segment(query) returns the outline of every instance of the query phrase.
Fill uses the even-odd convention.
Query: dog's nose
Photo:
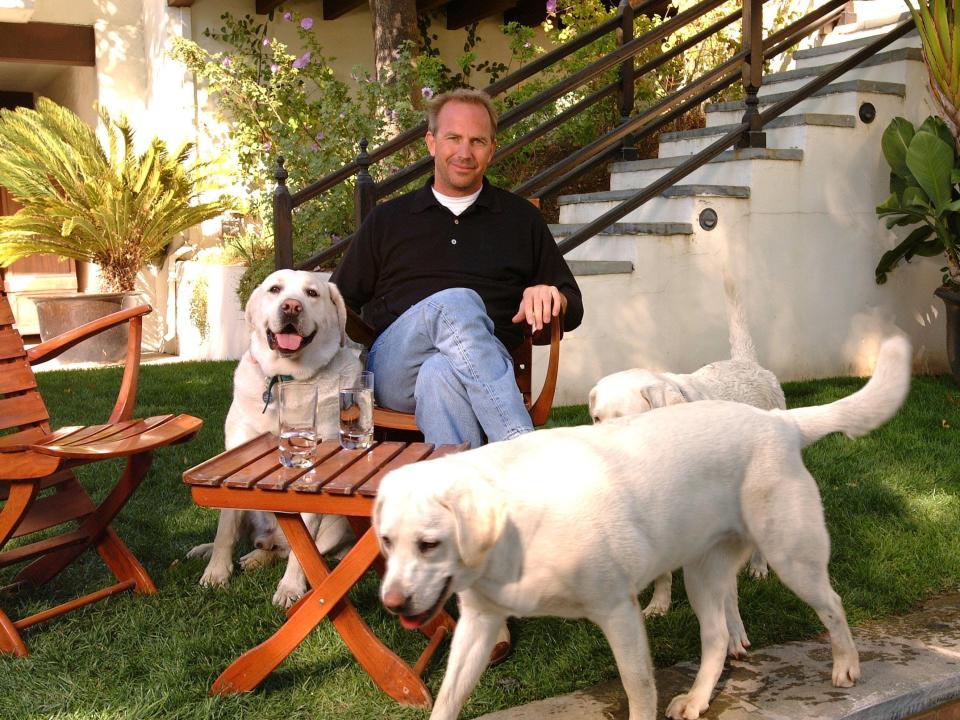
[[[281,308],[285,314],[295,316],[300,314],[302,310],[302,306],[300,302],[292,299],[287,299],[283,301]]]
[[[405,609],[409,602],[410,597],[400,592],[392,591],[388,591],[383,594],[382,599],[382,603],[387,610],[394,613],[402,613]]]

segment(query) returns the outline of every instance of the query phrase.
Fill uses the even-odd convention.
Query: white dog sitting
[[[266,432],[278,433],[278,383],[287,380],[309,381],[318,384],[318,438],[331,441],[339,436],[338,387],[340,374],[359,374],[361,367],[356,352],[349,348],[345,331],[346,308],[338,289],[317,273],[280,269],[268,276],[250,296],[245,311],[250,340],[249,348],[242,357],[234,374],[233,400],[225,422],[225,447],[230,449]],[[240,559],[241,568],[248,570],[289,556],[289,546],[272,513],[221,509],[214,542],[194,547],[186,556],[211,558],[200,580],[201,585],[220,586],[226,583],[233,571],[233,550],[243,525],[249,526],[255,549]],[[352,536],[345,517],[303,514],[304,519],[321,552],[333,550]],[[294,555],[290,555],[287,567],[273,598],[275,604],[289,608],[306,590],[307,584],[302,568]]]
[[[656,692],[638,593],[658,575],[683,566],[687,591],[701,627],[702,662],[690,691],[671,700],[667,716],[692,720],[705,712],[723,667],[728,641],[724,607],[751,546],[760,548],[783,583],[813,608],[831,635],[834,686],[851,687],[860,675],[859,660],[839,598],[828,578],[829,540],[816,482],[804,466],[800,450],[833,431],[860,437],[891,418],[905,399],[909,385],[911,352],[908,340],[894,337],[882,345],[874,377],[857,393],[825,406],[765,412],[741,403],[710,401],[682,404],[604,424],[546,430],[431,461],[409,465],[388,473],[380,486],[372,519],[386,562],[380,600],[408,629],[423,626],[457,592],[462,609],[431,720],[454,720],[487,663],[497,630],[508,616],[555,616],[590,619],[601,628],[611,647],[629,700],[629,720],[652,720],[656,714]]]
[[[786,409],[784,394],[775,375],[761,366],[749,331],[740,299],[729,277],[725,277],[724,287],[729,319],[729,338],[731,359],[711,363],[689,374],[660,373],[638,368],[615,373],[601,379],[590,391],[588,400],[589,410],[594,424],[679,403],[707,400],[725,400],[745,403],[764,410]],[[656,579],[652,597],[644,612],[647,617],[665,614],[670,607],[672,578],[668,573]],[[740,656],[746,652],[749,643],[738,614],[730,619],[739,626],[737,633],[732,626],[730,655]],[[767,565],[760,553],[753,555],[750,565],[751,574],[764,578],[768,572]]]

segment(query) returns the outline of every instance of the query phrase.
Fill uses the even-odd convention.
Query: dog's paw
[[[762,559],[752,559],[748,567],[748,572],[750,576],[760,579],[768,578],[769,570],[766,560]]]
[[[654,597],[648,605],[641,611],[644,618],[648,618],[666,615],[670,607],[670,601],[668,600],[664,602]]]
[[[213,543],[206,543],[195,546],[186,553],[186,558],[203,558],[207,559],[212,555],[213,547]]]
[[[739,659],[745,657],[750,646],[750,642],[746,635],[737,635],[731,634],[728,641],[728,649],[727,653],[729,657],[735,658]]]
[[[199,581],[201,586],[210,587],[222,587],[226,585],[233,571],[232,564],[222,565],[211,563],[206,568]]]
[[[295,604],[306,591],[306,584],[288,583],[281,581],[272,599],[273,604],[281,608],[286,609]]]
[[[269,550],[255,549],[240,558],[240,566],[245,572],[266,566],[276,561],[281,555],[275,551]]]
[[[681,694],[672,699],[666,711],[666,716],[672,720],[696,720],[707,708],[710,703],[696,701],[691,694]]]
[[[846,688],[853,687],[860,678],[860,668],[858,659],[855,654],[851,660],[837,658],[834,662],[832,676],[832,684],[836,687]]]

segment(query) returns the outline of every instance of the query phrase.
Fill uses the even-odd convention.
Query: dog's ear
[[[590,391],[588,397],[588,403],[589,413],[592,419],[594,417],[594,413],[596,402],[597,388],[595,385]]]
[[[693,402],[707,399],[703,395],[689,380],[689,376],[667,373],[663,375],[665,379],[671,386],[669,393],[668,404],[677,404],[685,402]],[[669,398],[673,398],[671,402]]]
[[[668,404],[665,394],[663,384],[655,384],[643,387],[639,392],[640,396],[647,402],[651,410],[664,407]]]
[[[345,302],[338,288],[332,283],[328,283],[328,288],[331,300],[337,309],[338,325],[340,333],[340,347],[344,347],[347,341],[347,337],[345,328],[346,324],[346,307]]]
[[[473,478],[469,483],[463,480],[453,481],[438,500],[441,505],[449,510],[454,518],[457,544],[460,556],[465,566],[474,568],[480,565],[488,552],[502,533],[506,520],[506,510],[502,497],[486,482],[479,478]]]
[[[255,329],[254,327],[255,323],[253,317],[254,311],[260,302],[260,297],[263,292],[260,286],[257,286],[248,299],[244,313],[246,323],[249,330]]]

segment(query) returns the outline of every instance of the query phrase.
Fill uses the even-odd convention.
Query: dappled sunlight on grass
[[[283,621],[283,613],[269,602],[283,567],[236,574],[227,588],[215,591],[197,585],[204,562],[183,558],[193,545],[213,539],[217,513],[193,505],[181,472],[222,451],[223,423],[230,400],[234,362],[146,366],[142,369],[137,416],[186,411],[204,419],[205,427],[193,442],[160,450],[146,481],[115,522],[115,528],[145,564],[160,589],[155,597],[120,596],[27,631],[28,660],[0,659],[0,718],[206,718],[309,719],[342,717],[424,720],[425,712],[399,707],[372,685],[328,622],[323,624],[252,694],[221,698],[206,697],[210,684],[232,660],[270,635]],[[852,623],[909,610],[922,600],[960,585],[960,396],[952,379],[917,377],[905,408],[892,422],[864,439],[831,436],[804,451],[805,462],[819,485],[832,538],[831,576]],[[484,674],[463,715],[469,717],[597,683],[617,676],[613,659],[600,631],[589,622],[539,618],[510,621],[517,646],[511,660]],[[774,578],[760,580],[740,575],[741,611],[754,648],[823,632],[815,614]],[[38,377],[56,426],[104,422],[111,410],[121,375],[119,368],[84,371],[50,371]],[[647,623],[653,657],[659,666],[699,657],[699,632],[678,572],[674,584],[674,610]],[[98,557],[90,554],[44,589],[15,598],[0,597],[3,607],[19,617],[107,579]],[[374,631],[405,660],[414,660],[426,642],[418,633],[405,632],[378,604],[376,578],[370,575],[350,595]],[[826,403],[858,390],[864,380],[847,378],[787,385],[790,406]],[[585,406],[555,409],[552,426],[588,423]],[[445,652],[440,653],[428,670],[426,682],[434,693],[442,677]],[[106,486],[95,472],[86,472],[81,479],[96,495]],[[0,572],[0,585],[11,571]]]

